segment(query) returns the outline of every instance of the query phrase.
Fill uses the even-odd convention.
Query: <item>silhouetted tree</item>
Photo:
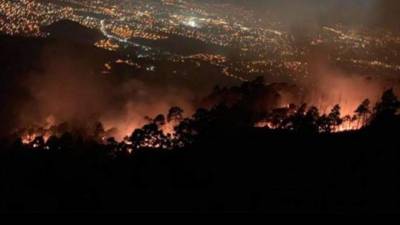
[[[376,126],[385,126],[392,125],[394,124],[390,124],[396,119],[396,115],[400,107],[400,103],[397,97],[394,93],[393,89],[388,89],[390,90],[385,91],[382,96],[379,102],[375,105],[373,115],[372,113],[371,119],[371,123]]]
[[[177,147],[183,147],[193,143],[195,137],[198,133],[198,132],[195,128],[195,124],[194,120],[190,119],[185,119],[182,121],[174,128],[176,137],[173,140],[173,145]]]
[[[385,91],[381,98],[380,102],[377,103],[374,109],[375,110],[375,114],[379,115],[390,116],[394,116],[397,112],[399,108],[400,104],[400,103],[397,97],[394,93],[393,89],[388,89],[390,90]]]
[[[355,111],[356,115],[358,118],[358,122],[357,127],[362,127],[366,125],[367,119],[370,113],[371,113],[370,106],[370,101],[369,99],[365,99],[357,108]]]
[[[351,129],[351,124],[352,126],[353,121],[355,121],[352,116],[348,115],[347,115],[342,118],[343,122],[344,125],[346,129]],[[347,123],[347,127],[346,125]]]
[[[160,114],[158,115],[157,115],[155,119],[154,118],[153,122],[158,128],[160,128],[165,125],[166,122],[165,117],[164,115]]]
[[[47,143],[46,143],[50,150],[57,150],[59,146],[59,138],[57,136],[53,135],[47,140]]]
[[[335,129],[343,123],[343,121],[341,117],[341,109],[340,105],[335,105],[332,109],[328,116],[330,124],[332,128],[331,128],[332,130]]]
[[[166,149],[171,148],[170,141],[166,135],[164,134],[159,125],[163,125],[165,121],[164,117],[162,116],[157,116],[157,117],[154,121],[154,122],[146,125],[141,129],[136,129],[129,138],[129,140],[132,144],[132,148],[134,149],[147,148],[152,148],[159,149],[157,148]]]
[[[96,122],[94,125],[93,132],[93,136],[96,141],[101,142],[102,142],[104,137],[106,133],[103,125],[101,122]]]
[[[319,131],[318,127],[318,123],[319,117],[320,116],[318,108],[317,108],[313,106],[309,108],[305,116],[303,126],[304,126],[303,130],[306,132],[317,132]]]
[[[287,120],[286,119],[288,118],[289,108],[280,108],[278,109],[274,109],[270,115],[269,121],[271,122],[274,128],[285,129]]]
[[[110,137],[109,139],[108,137],[105,143],[107,147],[107,148],[109,151],[113,151],[118,150],[118,144],[119,144],[115,139],[114,137]]]
[[[172,107],[169,111],[167,117],[167,121],[170,122],[174,122],[178,123],[182,121],[183,119],[183,112],[184,112],[181,108],[177,107]]]
[[[297,110],[294,114],[290,115],[288,121],[284,123],[286,123],[287,129],[292,130],[298,132],[310,133],[319,132],[318,123],[320,117],[319,110],[315,107],[311,107],[307,109],[307,105],[306,104],[302,104]]]
[[[302,104],[296,111],[293,115],[290,116],[288,125],[288,129],[291,130],[297,131],[300,129],[302,121],[306,111],[307,107],[307,105],[306,104]]]
[[[319,131],[325,133],[330,133],[332,131],[331,122],[329,118],[325,113],[324,115],[323,115],[319,118],[318,123]]]

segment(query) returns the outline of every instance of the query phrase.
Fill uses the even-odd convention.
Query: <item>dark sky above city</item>
[[[281,18],[293,23],[308,22],[315,22],[319,23],[332,22],[355,23],[360,24],[374,25],[395,27],[399,28],[400,10],[400,1],[396,0],[219,0],[222,2],[234,3],[257,10],[261,15],[266,12],[270,11]]]

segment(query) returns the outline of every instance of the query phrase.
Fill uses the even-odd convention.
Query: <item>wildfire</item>
[[[260,121],[256,123],[255,126],[257,128],[264,128],[273,129],[277,129],[277,128],[272,122],[268,121]]]
[[[336,133],[340,133],[344,132],[353,131],[359,130],[363,127],[359,126],[358,126],[354,124],[347,125],[343,124],[345,125],[341,125],[335,128],[333,132]]]
[[[44,122],[35,126],[30,127],[30,128],[19,131],[20,135],[21,142],[25,145],[32,145],[35,149],[41,143],[37,143],[35,142],[39,142],[38,138],[43,138],[40,140],[43,140],[44,144],[48,142],[49,138],[53,135],[52,129],[53,127],[56,123],[55,117],[51,115],[46,118]]]
[[[358,121],[353,119],[351,120],[345,121],[340,125],[336,127],[335,128],[333,131],[335,133],[340,133],[344,132],[353,131],[359,130],[363,128],[364,124],[362,124]]]
[[[115,147],[115,151],[126,150],[131,154],[137,148],[156,148],[169,149],[171,141],[176,138],[175,129],[174,129],[180,122],[177,118],[174,119],[162,117],[156,117],[155,119],[147,118],[137,120],[116,118],[109,120],[104,120],[97,124],[84,124],[81,128],[86,129],[80,135],[87,137],[91,140],[96,140],[100,143],[105,144],[109,144],[114,140],[117,145]],[[47,143],[51,136],[59,137],[68,132],[75,132],[74,127],[64,127],[56,123],[56,119],[50,115],[43,123],[36,123],[36,125],[26,129],[20,130],[18,133],[21,140],[22,144],[34,148],[40,148],[49,149]],[[137,130],[146,137],[139,140],[132,137]],[[150,130],[146,130],[145,126],[149,124],[155,125]],[[80,128],[78,128],[78,132],[80,132]]]
[[[343,110],[346,112],[353,112],[343,117],[340,116],[340,106],[339,111],[336,117],[332,118],[329,117],[334,115],[325,113],[321,115],[313,115],[313,122],[319,132],[323,133],[324,132],[340,133],[343,132],[354,131],[362,129],[366,124],[368,120],[368,115],[365,114],[361,116],[356,114],[356,112],[349,110]],[[293,129],[291,118],[299,112],[298,109],[295,109],[289,105],[284,105],[276,110],[274,110],[270,115],[254,124],[254,127],[259,128],[265,128],[274,130],[281,129],[286,129],[290,130]],[[301,117],[306,118],[308,113],[306,109],[305,111],[302,111]]]
[[[38,147],[39,143],[35,143],[39,140],[37,139],[41,137],[44,142],[44,144],[48,142],[49,139],[52,135],[50,131],[47,131],[43,133],[41,132],[35,132],[22,134],[20,138],[21,138],[21,142],[25,145],[33,145],[34,148]]]
[[[21,138],[22,143],[26,145],[27,145],[33,142],[38,136],[37,134],[25,134],[27,135],[22,135]]]

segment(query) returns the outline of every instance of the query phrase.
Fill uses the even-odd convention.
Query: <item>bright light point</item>
[[[197,25],[195,21],[190,21],[189,20],[188,25],[192,27],[196,27]]]
[[[192,18],[184,22],[184,25],[194,28],[197,28],[199,26],[194,18]]]

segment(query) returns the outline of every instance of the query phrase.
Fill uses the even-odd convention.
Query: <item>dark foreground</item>
[[[302,213],[390,212],[400,212],[399,159],[397,134],[367,130],[351,133],[321,135],[301,135],[285,132],[250,129],[237,131],[222,130],[202,136],[200,141],[189,148],[176,150],[140,150],[131,155],[122,153],[110,154],[106,146],[66,137],[61,138],[66,148],[60,151],[29,150],[22,146],[3,145],[0,158],[0,210],[4,212],[23,211],[105,211],[109,212],[160,211],[191,211],[200,212],[209,211],[285,213],[289,212]]]

